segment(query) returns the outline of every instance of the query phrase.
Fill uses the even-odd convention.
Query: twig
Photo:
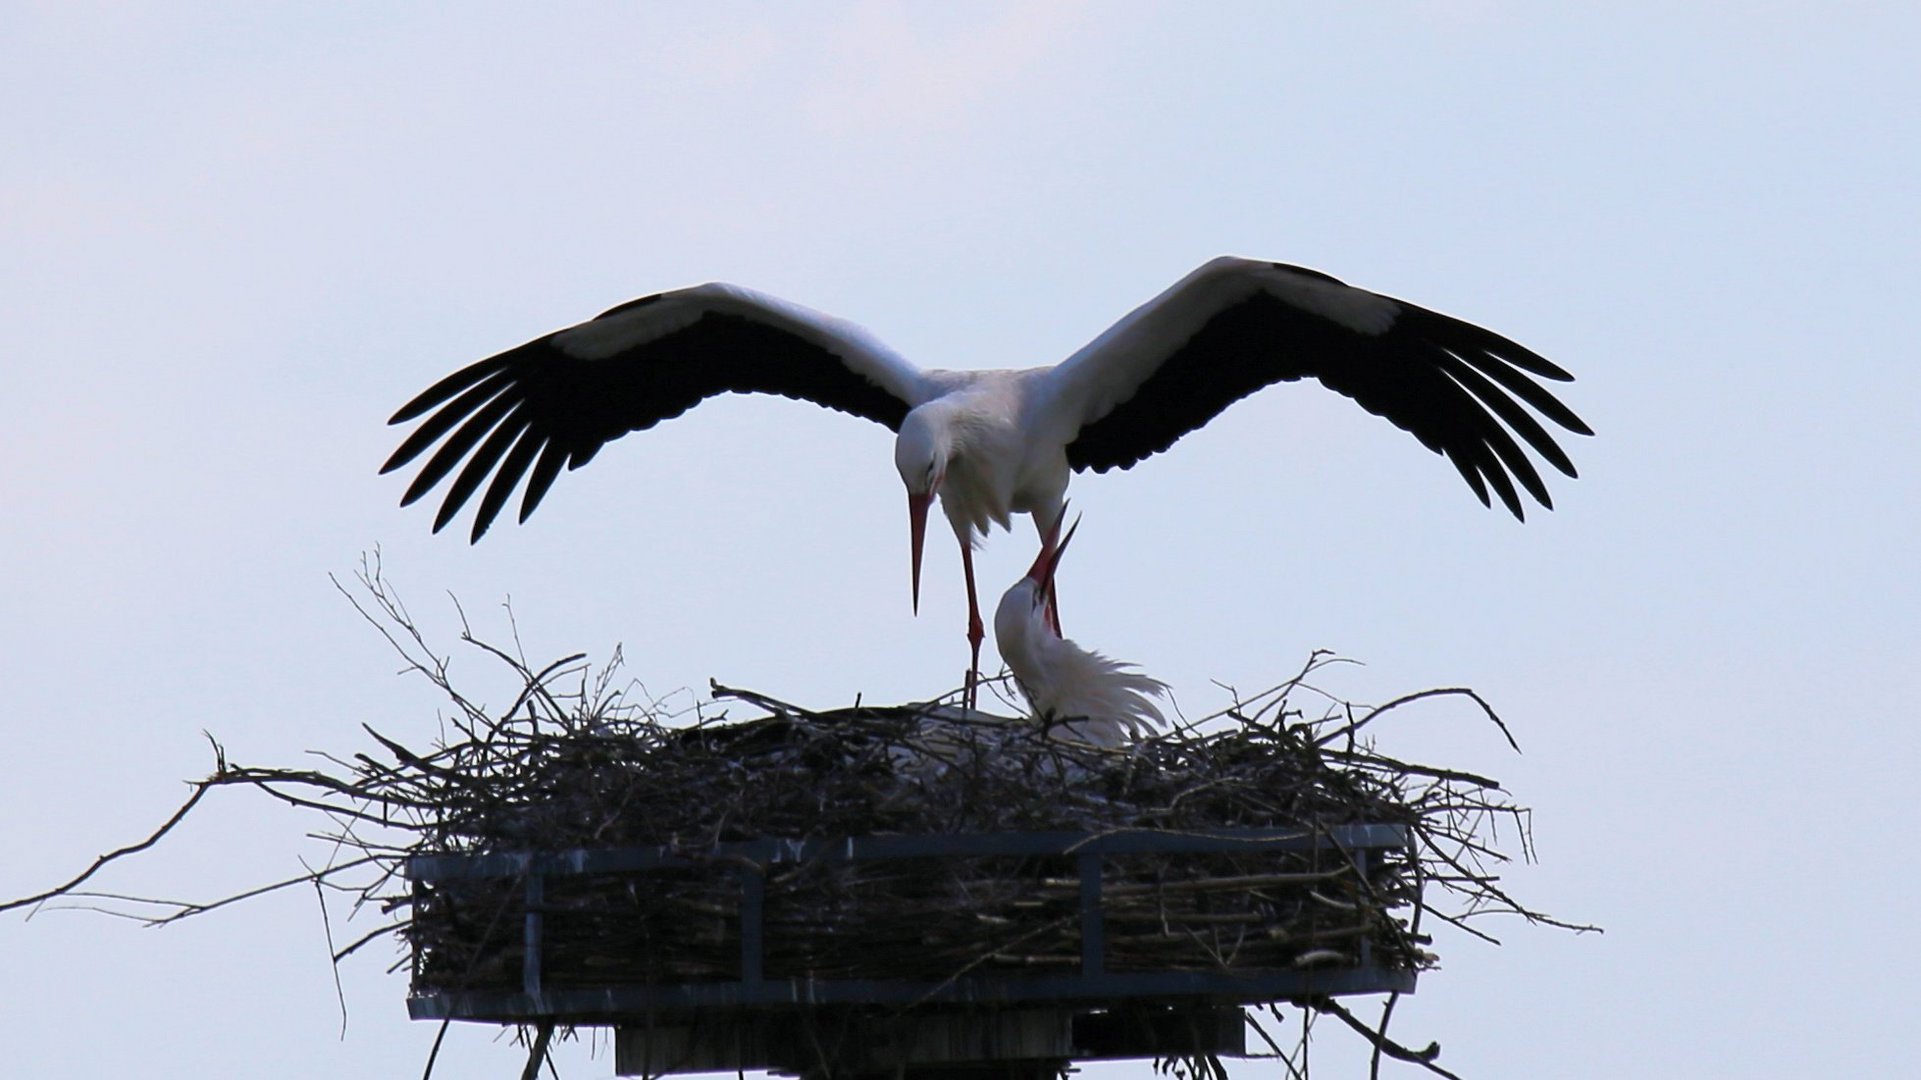
[[[310,879],[314,885],[316,898],[320,911],[324,933],[331,962],[330,966],[341,1016],[340,1038],[345,1039],[348,1025],[348,1011],[338,966],[339,954],[335,952],[330,919],[320,876],[313,875],[310,868]]]
[[[1412,1050],[1388,1038],[1380,1031],[1365,1024],[1331,997],[1318,997],[1310,1000],[1309,1005],[1317,1011],[1335,1016],[1371,1043],[1376,1050],[1398,1060],[1420,1065],[1428,1070],[1449,1080],[1462,1080],[1459,1076],[1433,1063],[1440,1053],[1439,1042],[1432,1042],[1420,1051]]]
[[[121,858],[149,849],[174,828],[197,804],[211,786],[211,782],[203,781],[193,784],[193,793],[164,823],[143,841],[114,850],[98,857],[85,871],[61,885],[30,896],[0,903],[0,912],[36,905],[53,898],[67,895],[103,868]]]
[[[552,1020],[539,1024],[536,1037],[530,1048],[528,1059],[521,1075],[521,1080],[537,1080],[541,1064],[547,1060],[549,1045],[555,1026]]]

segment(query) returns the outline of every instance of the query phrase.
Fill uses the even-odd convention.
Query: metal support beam
[[[542,993],[542,955],[544,932],[544,875],[530,872],[525,882],[525,912],[523,970],[523,992],[530,998],[539,999]]]
[[[759,867],[743,867],[740,871],[741,898],[739,916],[741,956],[740,965],[740,978],[743,983],[761,983],[764,979],[764,906],[765,874]]]
[[[1215,971],[1109,971],[1102,876],[1110,855],[1340,851],[1366,880],[1375,851],[1407,848],[1413,838],[1403,825],[1352,825],[1317,830],[1223,829],[1204,834],[1133,830],[1091,834],[1066,832],[866,837],[811,841],[764,840],[719,844],[696,850],[669,847],[413,857],[406,864],[419,901],[449,902],[430,888],[452,882],[521,877],[525,907],[521,989],[502,988],[420,987],[419,957],[408,1012],[417,1019],[455,1019],[494,1022],[610,1023],[655,1016],[668,1025],[690,1015],[845,1006],[1113,1008],[1131,1001],[1249,1003],[1325,995],[1412,991],[1415,971],[1380,967],[1364,934],[1357,966]],[[834,863],[870,859],[1011,856],[1075,859],[1079,876],[1080,963],[1077,971],[1048,974],[981,973],[946,979],[767,977],[764,879],[770,867],[815,859]],[[702,867],[739,874],[739,980],[545,987],[548,877],[630,874],[643,878],[651,871]]]
[[[1101,899],[1103,860],[1099,854],[1086,853],[1079,855],[1079,892],[1082,954],[1081,969],[1083,977],[1095,980],[1106,974],[1104,924]]]

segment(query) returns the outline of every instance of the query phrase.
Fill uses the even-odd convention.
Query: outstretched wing
[[[402,498],[411,505],[460,467],[443,499],[433,527],[439,532],[484,483],[485,489],[474,518],[471,540],[484,534],[524,477],[527,481],[518,513],[523,522],[542,500],[563,466],[577,469],[611,440],[679,415],[710,396],[727,392],[776,394],[805,400],[898,428],[907,411],[932,393],[920,371],[855,325],[739,287],[709,284],[633,300],[577,326],[550,334],[457,371],[418,395],[389,420],[396,425],[425,417],[381,468],[383,474],[404,466],[438,443]]]
[[[1503,336],[1448,316],[1350,286],[1317,271],[1279,264],[1221,257],[1207,263],[1060,364],[1048,377],[1049,412],[1075,428],[1060,433],[1075,469],[1125,467],[1167,448],[1241,398],[1273,383],[1311,377],[1409,432],[1454,465],[1485,505],[1492,490],[1518,519],[1524,516],[1515,481],[1545,507],[1553,506],[1544,482],[1517,437],[1549,464],[1572,478],[1576,468],[1534,414],[1584,436],[1592,430],[1537,380],[1570,381],[1570,373]]]

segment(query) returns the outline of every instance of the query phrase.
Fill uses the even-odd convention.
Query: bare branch
[[[100,856],[83,872],[61,885],[30,896],[0,903],[0,912],[36,905],[53,898],[68,895],[106,866],[122,858],[149,849],[170,832],[199,802],[211,785],[207,781],[193,784],[192,794],[163,824],[142,841],[112,851]]]

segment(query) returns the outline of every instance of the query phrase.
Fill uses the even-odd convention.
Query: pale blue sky
[[[1566,398],[1600,433],[1570,447],[1584,474],[1524,526],[1480,507],[1448,466],[1398,431],[1313,386],[1269,390],[1131,473],[1078,477],[1071,495],[1087,519],[1063,583],[1069,634],[1169,680],[1190,715],[1224,704],[1210,680],[1264,687],[1321,646],[1367,662],[1327,681],[1360,701],[1445,683],[1474,685],[1504,713],[1527,752],[1518,758],[1466,713],[1439,709],[1381,732],[1390,751],[1494,773],[1533,807],[1541,864],[1514,868],[1506,884],[1547,911],[1610,928],[1603,938],[1508,926],[1500,950],[1443,938],[1444,964],[1397,1013],[1397,1030],[1470,1077],[1867,1074],[1911,1058],[1915,706],[1921,695],[1916,317],[1921,18],[1910,5],[1402,3],[683,7],[15,3],[0,23],[0,669],[8,753],[0,761],[0,896],[31,892],[153,825],[209,765],[202,729],[251,763],[360,748],[359,723],[423,739],[436,706],[327,584],[373,545],[439,639],[453,643],[449,590],[493,633],[509,594],[533,656],[625,646],[632,673],[658,692],[719,678],[818,706],[927,696],[956,682],[965,658],[957,559],[932,544],[920,618],[908,616],[906,531],[885,430],[787,401],[728,399],[617,446],[558,485],[534,520],[470,548],[373,471],[397,439],[384,417],[450,369],[637,295],[709,279],[733,280],[852,319],[930,367],[1050,364],[1214,254],[1296,262],[1497,328],[1578,374]],[[411,1075],[434,1032],[404,1019],[404,982],[373,955],[344,969],[352,1022],[343,1042],[313,897],[289,894],[158,933],[71,912],[0,923],[0,1026],[19,1076]],[[302,817],[232,793],[112,886],[206,896],[297,870]],[[518,1055],[476,1027],[450,1037],[442,1075],[510,1075]],[[982,554],[982,588],[995,596],[1032,558],[1026,527]],[[612,1060],[567,1048],[564,1076],[607,1076]]]

